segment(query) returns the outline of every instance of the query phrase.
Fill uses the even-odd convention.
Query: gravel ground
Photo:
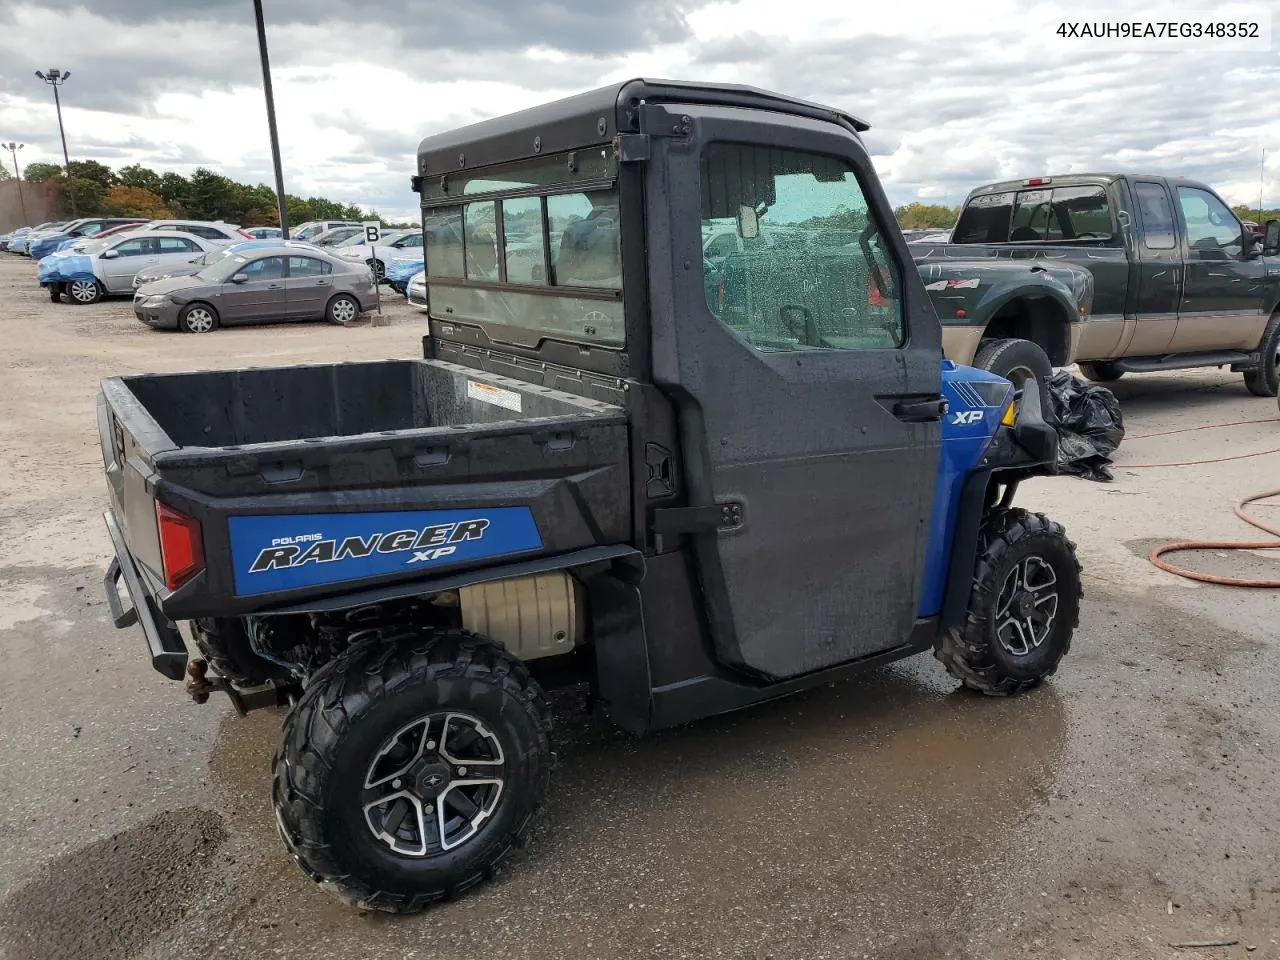
[[[1218,371],[1129,379],[1115,385],[1129,425],[1112,485],[1062,478],[1027,485],[1019,499],[1062,522],[1079,545],[1087,593],[1075,646],[1057,677],[1034,693],[1002,702],[961,694],[927,656],[761,708],[635,741],[583,716],[577,696],[558,698],[560,764],[548,810],[527,847],[487,887],[412,919],[365,915],[334,902],[302,876],[278,845],[269,799],[269,767],[282,716],[266,711],[238,720],[223,698],[197,707],[147,665],[140,634],[110,627],[100,586],[109,549],[100,517],[105,502],[93,411],[98,380],[114,373],[418,355],[423,319],[396,297],[381,321],[340,328],[309,324],[230,330],[198,337],[145,330],[122,300],[86,307],[52,304],[36,286],[31,262],[0,254],[0,452],[0,957],[11,958],[405,957],[636,958],[1162,958],[1189,955],[1169,943],[1230,939],[1238,946],[1194,950],[1195,957],[1280,957],[1277,647],[1275,593],[1200,586],[1159,573],[1145,559],[1153,543],[1189,537],[1252,537],[1229,513],[1235,498],[1279,483],[1274,454],[1176,469],[1141,465],[1280,449],[1275,403],[1248,396],[1238,376]],[[1280,576],[1272,554],[1183,555],[1204,569]],[[1262,421],[1219,429],[1144,436],[1241,420]]]

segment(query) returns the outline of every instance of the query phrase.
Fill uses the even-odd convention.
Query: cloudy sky
[[[1002,178],[1114,168],[1192,176],[1212,183],[1232,202],[1258,202],[1261,152],[1267,150],[1263,192],[1268,207],[1280,204],[1280,44],[1267,51],[1209,49],[1133,52],[1054,34],[1061,21],[1177,15],[1210,8],[1246,19],[1268,14],[1280,27],[1280,0],[1261,0],[1238,7],[1192,2],[953,0],[432,0],[264,0],[287,189],[404,215],[415,209],[408,185],[417,140],[429,133],[632,76],[743,82],[837,105],[872,122],[867,141],[893,201],[958,202],[973,185]],[[272,175],[251,0],[0,0],[0,139],[25,141],[22,162],[59,159],[51,92],[32,73],[53,66],[73,72],[62,92],[70,155],[119,167],[134,162],[185,173],[202,164],[245,182],[271,182]]]

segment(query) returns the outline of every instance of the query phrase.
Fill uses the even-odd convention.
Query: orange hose
[[[1157,568],[1181,577],[1202,582],[1229,586],[1248,587],[1280,588],[1280,579],[1255,579],[1228,577],[1209,574],[1178,567],[1161,559],[1164,554],[1192,550],[1280,549],[1280,528],[1269,525],[1245,512],[1245,504],[1280,495],[1280,487],[1247,496],[1238,502],[1234,508],[1235,515],[1244,522],[1277,538],[1271,541],[1259,542],[1212,541],[1183,541],[1166,544],[1153,550],[1149,559]]]
[[[1170,430],[1140,435],[1129,436],[1127,439],[1133,440],[1164,436],[1210,429],[1215,429],[1247,424],[1280,422],[1280,418],[1262,418],[1264,419],[1244,420],[1225,423],[1204,425]]]

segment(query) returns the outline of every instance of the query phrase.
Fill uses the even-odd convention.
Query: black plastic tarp
[[[1116,450],[1124,436],[1123,416],[1119,403],[1112,392],[1103,386],[1086,381],[1065,370],[1059,370],[1047,381],[1059,435],[1058,464],[1059,472],[1101,482],[1112,481],[1110,454]]]

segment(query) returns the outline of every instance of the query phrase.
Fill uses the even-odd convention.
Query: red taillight
[[[1050,183],[1052,178],[1041,178],[1031,178],[1024,181],[1024,186],[1038,186]]]
[[[164,504],[157,502],[156,506],[161,552],[166,585],[170,591],[176,590],[204,568],[201,527],[198,521]]]

